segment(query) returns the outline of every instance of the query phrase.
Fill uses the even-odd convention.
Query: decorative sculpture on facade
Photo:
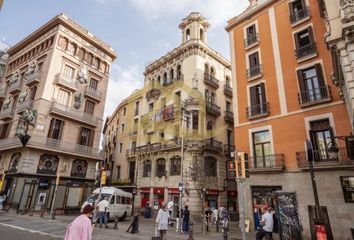
[[[33,126],[33,127],[35,126],[38,115],[38,114],[37,110],[26,108],[22,114],[18,121],[18,126],[17,126],[15,135],[18,136],[22,136],[27,134],[27,132],[29,125]]]
[[[89,79],[88,74],[86,68],[84,67],[83,69],[82,67],[78,73],[77,77],[78,81],[82,84],[87,84],[88,82],[88,77]]]
[[[25,102],[26,99],[28,94],[28,88],[26,88],[24,92],[23,90],[23,92],[19,94],[18,102],[21,104],[24,102]]]
[[[9,82],[9,86],[10,86],[17,82],[19,78],[19,76],[18,72],[15,72],[12,76]]]
[[[352,0],[340,0],[339,2],[341,10],[342,20],[343,23],[346,23],[354,20],[354,1]]]
[[[71,176],[76,177],[82,177],[82,178],[86,177],[87,167],[88,164],[87,163],[85,160],[75,160],[73,163],[71,172]]]
[[[32,62],[29,66],[27,70],[26,71],[25,76],[27,77],[33,73],[34,73],[35,69],[36,69],[36,65],[35,62]]]
[[[3,106],[3,108],[4,110],[9,108],[11,104],[12,100],[12,96],[10,96],[4,101]]]
[[[83,99],[82,93],[79,93],[75,95],[74,98],[75,101],[74,106],[75,109],[79,109],[82,105]]]
[[[59,161],[57,156],[52,155],[48,154],[43,154],[40,158],[38,166],[37,173],[42,174],[48,174],[55,175],[57,171]]]
[[[9,167],[8,172],[12,173],[17,172],[19,163],[21,158],[21,153],[17,152],[12,155]]]

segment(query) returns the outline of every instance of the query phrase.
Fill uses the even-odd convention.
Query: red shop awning
[[[140,192],[143,193],[150,193],[150,188],[140,188]]]
[[[154,194],[164,194],[164,188],[154,188],[153,191]]]

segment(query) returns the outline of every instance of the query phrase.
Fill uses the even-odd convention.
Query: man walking
[[[256,235],[256,240],[260,240],[264,238],[265,236],[266,240],[272,240],[272,234],[274,221],[273,220],[273,214],[271,213],[270,212],[268,207],[267,206],[263,208],[264,213],[263,215],[260,223],[262,227],[263,228],[259,229]]]
[[[189,223],[190,213],[188,209],[188,207],[186,204],[185,209],[183,212],[183,225],[182,229],[184,233],[188,233],[189,231]]]
[[[170,217],[169,213],[166,208],[166,204],[167,203],[163,202],[161,203],[161,207],[158,212],[156,220],[157,227],[159,231],[160,237],[161,240],[165,240],[166,238],[166,234],[168,227],[168,222]]]
[[[102,228],[102,223],[106,224],[105,225],[105,228],[108,228],[107,223],[107,208],[109,205],[109,201],[108,203],[107,197],[103,197],[105,198],[97,204],[97,205],[99,212],[99,216],[100,228]]]

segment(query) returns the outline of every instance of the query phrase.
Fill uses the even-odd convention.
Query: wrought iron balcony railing
[[[225,84],[224,87],[224,94],[229,96],[232,97],[233,95],[232,88],[229,86]]]
[[[213,76],[209,74],[205,73],[204,76],[204,82],[208,84],[213,87],[218,88],[219,86],[219,80],[217,79]]]
[[[226,122],[233,124],[234,122],[234,117],[233,112],[229,111],[228,112],[226,109],[224,118]]]
[[[306,90],[299,93],[298,94],[299,105],[305,106],[315,104],[317,103],[331,101],[331,95],[329,90],[329,86],[325,86],[327,85],[320,87]]]
[[[222,150],[222,142],[220,141],[218,141],[213,138],[209,138],[209,139],[204,140],[204,149],[210,150],[218,152],[221,152]]]
[[[308,7],[304,7],[304,8],[295,12],[291,14],[290,15],[289,17],[291,24],[294,24],[299,21],[309,16],[310,16],[310,9]]]
[[[221,109],[220,111],[221,108],[217,105],[211,102],[206,102],[206,112],[212,115],[218,117],[216,116],[220,116],[221,112],[220,113]]]
[[[102,99],[102,92],[89,86],[87,86],[85,92],[84,91],[85,96],[89,97],[97,101],[101,101]]]
[[[253,34],[246,37],[248,38],[244,39],[244,46],[246,47],[250,47],[248,46],[254,45],[259,43],[259,34],[258,33],[254,34]]]
[[[246,108],[247,117],[250,118],[248,119],[254,118],[266,116],[270,115],[269,114],[269,103],[267,102],[263,103],[254,105],[251,106]]]
[[[247,68],[246,74],[247,72],[247,79],[249,79],[253,78],[257,76],[262,76],[263,72],[263,68],[261,64],[255,66],[253,66],[248,69]]]
[[[78,86],[77,80],[69,78],[60,74],[57,74],[55,78],[56,78],[56,83],[61,86],[73,91],[76,91]]]
[[[272,154],[274,155],[270,155],[254,156],[249,158],[250,165],[250,169],[258,170],[262,169],[263,170],[272,170],[276,169],[283,170],[284,168],[284,154]]]
[[[295,50],[295,52],[297,59],[300,59],[306,57],[310,55],[318,53],[317,52],[317,50],[316,43],[310,43],[310,44],[300,47]]]

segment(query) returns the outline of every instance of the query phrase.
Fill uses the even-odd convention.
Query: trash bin
[[[147,207],[146,209],[145,207],[144,214],[144,218],[151,218],[151,207]]]

